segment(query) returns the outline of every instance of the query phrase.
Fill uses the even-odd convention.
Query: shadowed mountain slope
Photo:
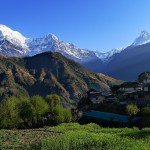
[[[72,60],[66,58],[59,53],[55,53],[47,52],[45,53],[39,54],[32,57],[27,57],[22,59],[20,58],[6,58],[1,56],[0,59],[1,64],[0,67],[0,95],[1,99],[11,95],[20,96],[25,96],[38,94],[42,96],[46,96],[48,94],[56,93],[62,96],[62,103],[67,104],[72,100],[76,102],[79,100],[79,95],[85,94],[89,89],[94,88],[103,92],[104,93],[109,93],[110,89],[110,85],[119,83],[119,81],[104,75],[100,74],[96,74],[83,67],[78,63]]]

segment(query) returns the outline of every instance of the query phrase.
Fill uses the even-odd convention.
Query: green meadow
[[[14,150],[18,149],[27,150],[63,150],[150,150],[150,130],[149,128],[145,128],[141,130],[137,128],[103,128],[97,125],[92,123],[85,125],[80,125],[77,123],[67,123],[52,127],[45,127],[40,129],[20,130],[0,130],[0,149],[10,149]]]

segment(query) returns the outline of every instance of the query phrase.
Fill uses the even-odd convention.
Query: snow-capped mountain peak
[[[44,37],[47,37],[51,39],[52,40],[58,41],[59,40],[57,36],[51,33],[49,33]]]
[[[107,52],[95,51],[91,51],[86,49],[82,49],[78,47],[71,43],[69,43],[59,40],[59,38],[50,32],[42,37],[36,38],[28,38],[24,37],[20,32],[14,31],[8,27],[0,24],[0,54],[4,55],[5,56],[14,56],[18,57],[29,56],[37,55],[36,54],[48,51],[57,52],[59,52],[65,56],[79,62],[87,62],[91,60],[95,60],[99,59],[105,63],[106,62],[107,63],[111,60],[119,53],[125,49],[125,48],[116,49],[112,49],[112,50]],[[150,35],[147,31],[143,30],[140,35],[133,43],[131,46],[135,46],[145,44],[149,42],[150,42]]]
[[[112,56],[118,53],[119,53],[125,49],[123,48],[116,48],[118,49],[113,49],[107,52],[105,52],[95,51],[96,56],[102,60],[104,62],[109,62],[110,61]]]
[[[137,38],[136,39],[132,44],[134,46],[136,46],[148,43],[150,42],[150,35],[146,30],[142,30],[144,31],[141,31],[140,36]]]
[[[59,39],[53,34],[52,33],[48,33],[48,34],[42,37],[36,38],[31,38],[26,40],[26,43],[28,47],[31,51],[28,55],[29,55],[31,56],[36,54],[39,53],[47,51],[51,51],[52,47],[54,44],[55,43],[59,43]]]
[[[11,56],[22,57],[27,55],[30,56],[36,55],[36,54],[48,51],[56,52],[60,52],[61,53],[65,56],[69,58],[73,59],[80,62],[83,62],[88,60],[96,57],[94,52],[90,52],[90,51],[78,48],[78,47],[71,43],[64,42],[58,39],[58,37],[51,33],[49,33],[42,37],[38,38],[27,38],[23,36],[23,35],[16,31],[14,31],[8,27],[4,25],[0,25],[0,54],[7,56]]]
[[[4,25],[0,25],[0,39],[4,38],[5,39],[9,40],[10,42],[15,43],[19,45],[19,44],[24,45],[25,45],[26,38],[21,34],[19,32],[15,31],[12,30]]]
[[[20,56],[24,55],[28,52],[30,51],[27,46],[26,43],[27,38],[26,38],[20,33],[16,31],[14,31],[8,27],[4,25],[1,25],[0,23],[0,43],[1,41],[0,50],[2,51],[2,55],[11,56]],[[6,48],[9,47],[10,47],[10,49]],[[9,41],[9,45],[8,47],[8,43]],[[14,48],[11,48],[12,47]]]
[[[36,45],[34,46],[39,45],[43,45],[43,46],[47,44],[54,43],[52,42],[57,42],[58,40],[58,39],[54,34],[50,33],[48,33],[48,34],[42,37],[36,38],[32,38],[26,39],[26,43],[30,48],[31,46],[32,45]]]
[[[84,62],[97,56],[93,53],[95,52],[90,52],[90,51],[78,48],[78,47],[71,43],[64,42],[58,39],[58,37],[51,33],[48,33],[48,34],[40,38],[36,38],[28,39],[26,43],[28,47],[31,51],[31,52],[27,54],[30,56],[32,56],[36,54],[48,51],[57,52],[59,52],[65,56],[72,59],[77,61],[80,62]]]

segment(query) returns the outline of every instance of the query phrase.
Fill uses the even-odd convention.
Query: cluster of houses
[[[148,78],[149,79],[144,79],[142,83],[136,82],[125,82],[117,87],[113,92],[111,95],[104,95],[100,92],[93,89],[87,92],[88,97],[92,102],[94,104],[98,104],[106,102],[111,103],[117,102],[121,104],[136,103],[134,104],[141,105],[150,105],[150,79]]]
[[[123,104],[130,103],[134,103],[138,105],[149,105],[150,103],[150,81],[148,78],[146,81],[145,79],[143,83],[134,82],[124,83],[123,83],[117,91],[116,93],[119,98],[121,102],[119,103]]]
[[[107,103],[111,103],[118,102],[118,98],[112,94],[108,95],[106,95],[101,92],[94,89],[92,89],[88,91],[87,94],[88,97],[93,104],[96,104],[105,103],[103,102]]]
[[[87,101],[91,103],[84,105],[85,111],[83,114],[83,120],[82,120],[84,123],[89,121],[90,122],[95,122],[103,126],[122,127],[137,126],[142,127],[140,126],[149,126],[149,120],[146,119],[146,122],[148,122],[148,125],[144,121],[141,116],[136,116],[132,117],[132,121],[131,121],[129,116],[124,114],[125,113],[124,111],[126,110],[115,109],[117,105],[107,105],[109,110],[112,106],[112,110],[114,107],[114,111],[110,112],[106,110],[98,111],[104,106],[108,104],[117,104],[124,105],[131,104],[135,104],[139,106],[139,108],[141,108],[145,106],[150,106],[150,71],[149,74],[143,78],[144,77],[138,79],[140,80],[136,82],[124,82],[120,85],[114,85],[111,89],[111,93],[108,95],[94,89],[89,90],[87,93],[87,97],[88,97]],[[123,108],[124,109],[126,107],[122,106],[124,107],[120,107],[121,109]],[[86,108],[85,106],[90,106]],[[103,106],[102,107],[98,107],[101,106]],[[105,105],[100,105],[103,104]],[[99,109],[94,109],[97,108]]]

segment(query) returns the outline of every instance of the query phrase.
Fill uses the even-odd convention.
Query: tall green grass
[[[45,139],[37,145],[32,145],[31,149],[29,146],[29,149],[53,150],[150,150],[150,129],[146,129],[140,130],[136,128],[131,129],[129,128],[102,128],[95,124],[82,125],[82,126],[76,123],[71,123],[69,124],[62,124],[58,126],[54,127],[50,127],[49,130],[52,131],[62,132],[63,133],[58,136],[53,137],[49,137]]]

